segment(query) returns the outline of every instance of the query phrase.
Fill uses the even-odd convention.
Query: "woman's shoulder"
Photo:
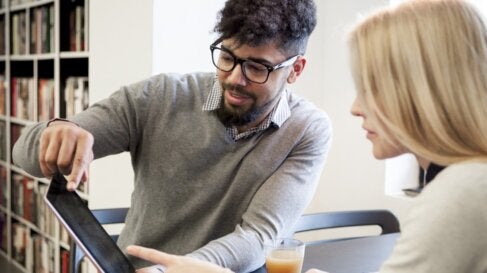
[[[478,207],[480,205],[474,203],[480,200],[487,200],[487,162],[478,162],[470,161],[466,162],[456,163],[449,166],[439,173],[432,182],[428,185],[420,196],[420,199],[426,199],[428,202],[454,204],[459,201],[464,205],[471,204]]]
[[[434,181],[438,181],[442,184],[448,183],[448,185],[455,186],[459,187],[460,186],[467,188],[475,188],[479,186],[479,183],[485,185],[487,184],[487,161],[482,162],[478,161],[466,161],[464,162],[456,163],[449,166],[442,171],[437,176]],[[487,192],[487,187],[485,189]]]

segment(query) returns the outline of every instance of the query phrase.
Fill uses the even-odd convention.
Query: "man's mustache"
[[[245,89],[243,86],[238,85],[234,85],[223,83],[222,82],[222,86],[223,90],[228,90],[235,91],[240,94],[253,98],[254,100],[256,99],[254,94],[251,93],[246,90]]]

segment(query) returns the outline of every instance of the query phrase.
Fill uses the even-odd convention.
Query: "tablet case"
[[[66,186],[67,182],[62,174],[56,173],[52,179],[47,192],[44,198],[48,206],[64,226],[77,244],[100,272],[107,273],[135,273],[136,271],[133,266],[102,226],[96,219],[84,202],[75,191],[67,191]]]

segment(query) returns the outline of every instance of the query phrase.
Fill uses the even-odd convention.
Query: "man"
[[[26,130],[14,147],[14,161],[32,175],[49,177],[58,171],[68,175],[69,187],[73,190],[80,181],[86,181],[89,163],[94,159],[127,151],[131,154],[135,178],[130,210],[118,243],[123,250],[131,243],[177,254],[184,254],[229,268],[236,272],[247,272],[263,265],[263,241],[288,234],[311,199],[329,148],[331,139],[331,127],[328,117],[314,106],[291,92],[286,86],[295,82],[307,64],[304,55],[308,38],[316,23],[316,9],[312,0],[229,0],[221,12],[215,29],[220,38],[210,46],[212,60],[217,69],[216,73],[196,73],[184,75],[163,74],[123,88],[108,98],[95,104],[69,121],[58,120],[38,124]],[[137,268],[145,264],[142,260],[133,260]]]

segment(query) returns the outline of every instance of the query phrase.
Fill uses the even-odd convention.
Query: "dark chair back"
[[[109,209],[96,209],[91,211],[100,224],[104,225],[124,223],[129,208],[111,208]],[[73,241],[72,241],[70,246],[71,250],[70,261],[70,273],[78,273],[81,262],[85,255],[81,248],[79,248],[77,244]],[[118,234],[110,236],[115,241],[117,241],[119,236]]]

